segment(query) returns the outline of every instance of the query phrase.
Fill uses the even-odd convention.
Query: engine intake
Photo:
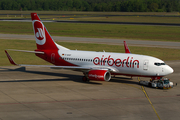
[[[90,72],[89,70],[88,77],[90,80],[104,81],[109,81],[111,78],[111,73],[109,71],[105,70],[91,70]]]

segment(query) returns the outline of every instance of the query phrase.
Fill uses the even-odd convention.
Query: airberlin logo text
[[[103,78],[105,77],[101,75],[95,75],[97,74],[93,75],[95,74],[89,74],[89,77],[93,77],[98,79]]]
[[[133,60],[133,57],[127,57],[127,59],[123,59],[123,60],[119,58],[115,59],[111,58],[111,56],[110,54],[108,58],[104,58],[104,55],[102,55],[102,58],[96,57],[93,59],[93,63],[96,65],[102,65],[102,66],[106,65],[113,66],[114,65],[118,67],[125,67],[125,66],[129,68],[134,68],[136,65],[138,69],[139,67],[139,60]]]
[[[36,41],[37,44],[41,45],[45,44],[46,40],[45,34],[45,30],[44,25],[40,22],[42,21],[34,20],[33,22],[34,26],[34,30]]]

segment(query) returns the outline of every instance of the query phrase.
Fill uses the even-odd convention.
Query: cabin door
[[[144,60],[143,67],[144,70],[148,70],[148,65],[149,61],[148,60]]]
[[[54,63],[55,63],[55,53],[52,53],[51,56],[51,62]]]

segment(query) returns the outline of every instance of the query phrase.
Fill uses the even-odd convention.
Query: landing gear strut
[[[85,75],[82,77],[82,81],[85,82],[89,82],[89,79],[86,73],[84,72],[83,74]]]
[[[83,76],[82,79],[83,82],[89,82],[89,79],[85,76]]]

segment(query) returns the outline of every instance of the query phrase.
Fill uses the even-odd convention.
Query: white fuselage
[[[83,67],[94,67],[92,68],[98,67],[96,68],[104,67],[108,67],[114,71],[114,73],[125,75],[136,76],[143,76],[147,77],[156,76],[161,76],[161,77],[169,74],[173,72],[173,70],[170,66],[166,65],[163,61],[157,58],[149,56],[143,55],[134,54],[120,53],[100,52],[85,51],[71,50],[59,50],[58,52],[61,57],[66,61],[75,65]]]

